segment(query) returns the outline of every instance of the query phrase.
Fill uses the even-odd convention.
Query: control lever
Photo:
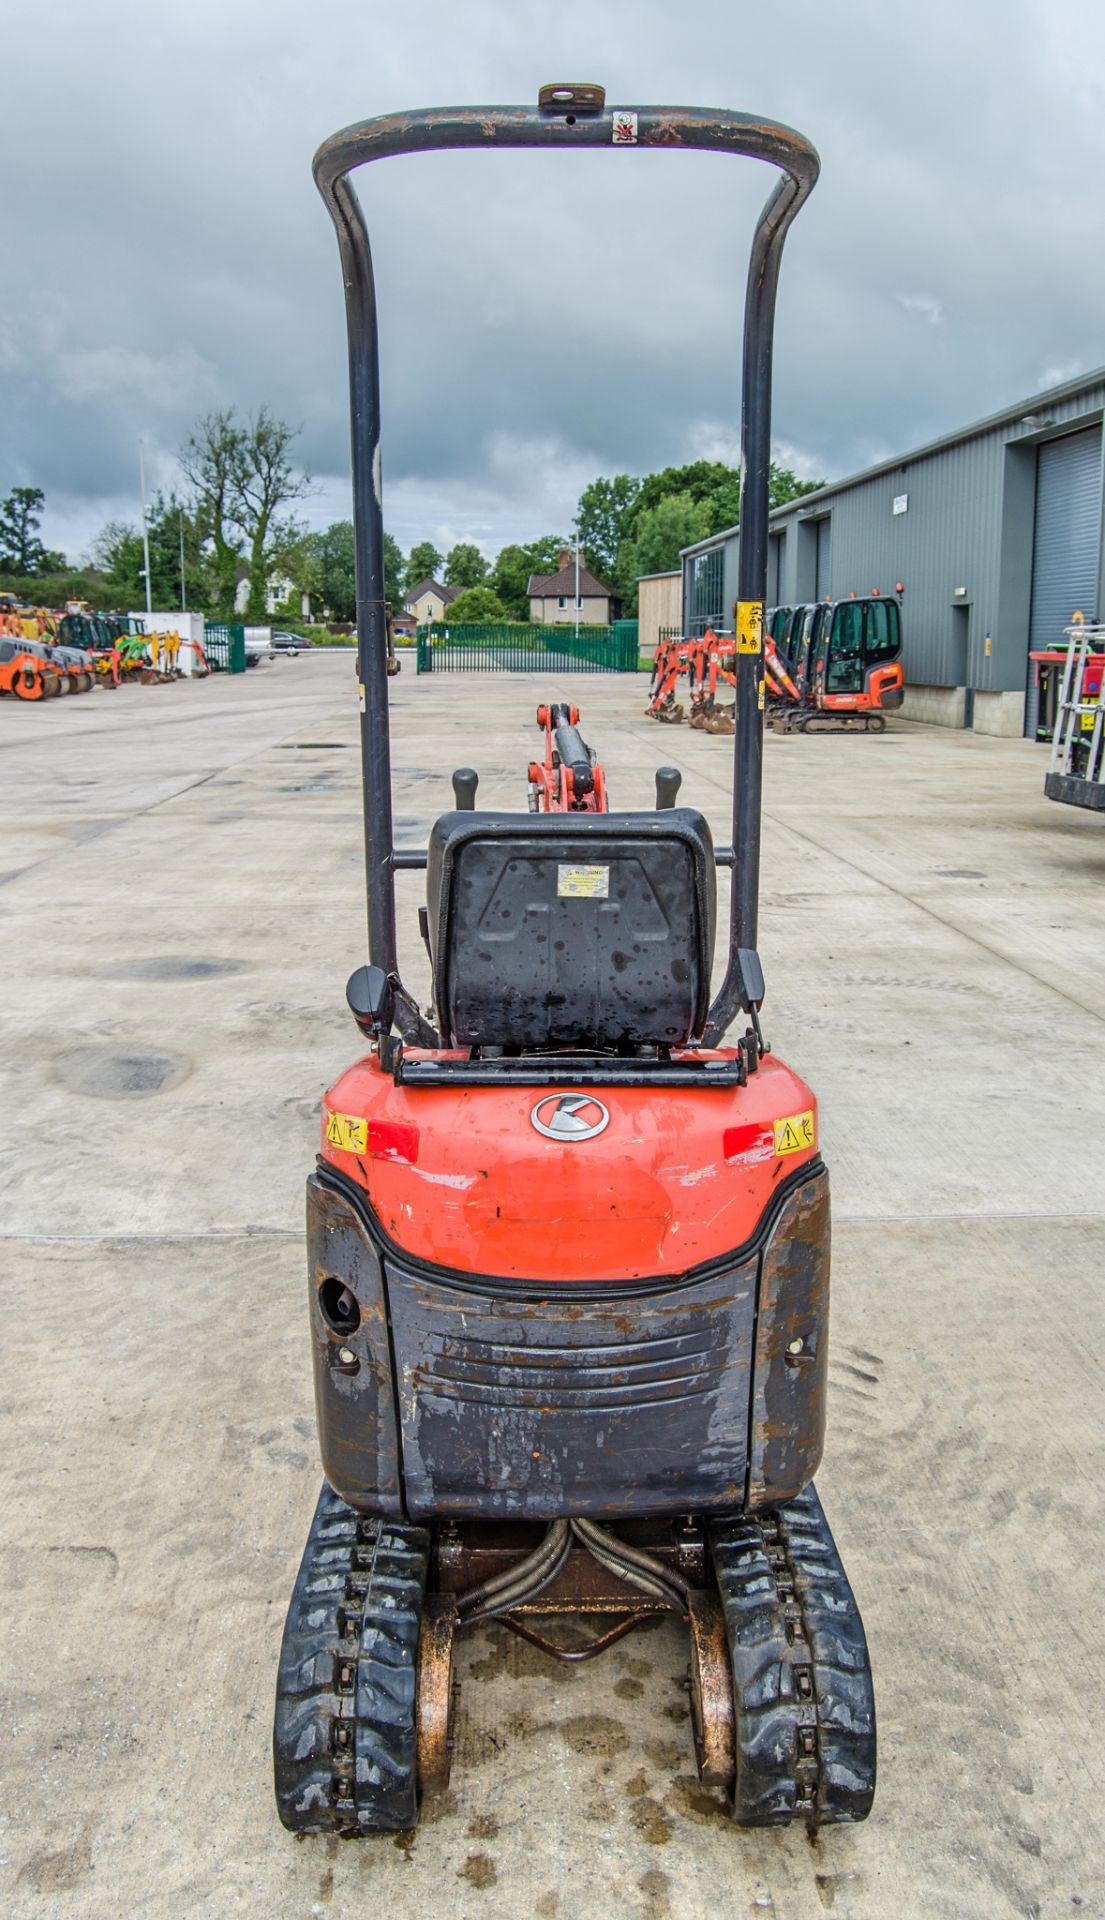
[[[658,811],[674,808],[682,779],[681,770],[666,765],[656,770],[655,778],[656,788],[656,807]]]
[[[470,768],[459,768],[452,773],[452,783],[457,810],[474,810],[479,777],[477,772]]]

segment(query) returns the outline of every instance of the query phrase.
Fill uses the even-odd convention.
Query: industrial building
[[[1037,692],[1031,653],[1056,643],[1076,610],[1090,620],[1099,617],[1105,548],[1102,428],[1105,376],[1105,367],[1043,392],[963,429],[795,501],[771,514],[767,599],[773,605],[901,589],[908,717],[1003,735],[1036,734]],[[683,551],[683,632],[700,635],[709,626],[730,628],[737,591],[738,529],[729,529]]]

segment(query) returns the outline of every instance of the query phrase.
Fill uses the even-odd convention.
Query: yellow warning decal
[[[366,712],[366,690],[363,683],[358,683],[358,699],[359,709],[362,714]]]
[[[591,898],[609,899],[609,867],[601,865],[572,865],[558,864],[558,897]]]
[[[758,685],[758,708],[762,713],[765,709],[765,679],[761,676]]]
[[[762,652],[763,634],[763,603],[756,601],[737,601],[736,606],[736,644],[738,653],[758,655]]]
[[[1080,730],[1085,731],[1092,731],[1094,727],[1096,718],[1096,710],[1087,712],[1083,711],[1080,716]]]
[[[816,1143],[814,1115],[812,1109],[774,1121],[774,1136],[775,1152],[777,1156],[784,1156],[813,1149]]]
[[[334,1112],[326,1117],[326,1139],[329,1145],[341,1151],[356,1153],[364,1153],[367,1143],[367,1120],[358,1117]]]

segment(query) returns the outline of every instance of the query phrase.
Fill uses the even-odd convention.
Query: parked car
[[[244,639],[247,668],[255,668],[261,660],[272,661],[276,656],[270,629],[266,626],[244,628]]]
[[[312,645],[312,640],[292,632],[278,630],[273,632],[272,639],[272,645],[275,652],[286,654],[291,657],[295,657],[300,650],[309,649]]]

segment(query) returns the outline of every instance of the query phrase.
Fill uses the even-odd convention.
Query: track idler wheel
[[[418,1786],[423,1793],[443,1791],[449,1784],[453,1745],[453,1721],[458,1683],[454,1674],[453,1644],[458,1618],[456,1602],[451,1594],[433,1594],[425,1600],[419,1646],[416,1710]]]
[[[691,1593],[688,1605],[688,1622],[691,1642],[690,1695],[696,1761],[700,1782],[705,1786],[731,1790],[736,1767],[734,1693],[725,1618],[718,1595],[706,1589]]]

